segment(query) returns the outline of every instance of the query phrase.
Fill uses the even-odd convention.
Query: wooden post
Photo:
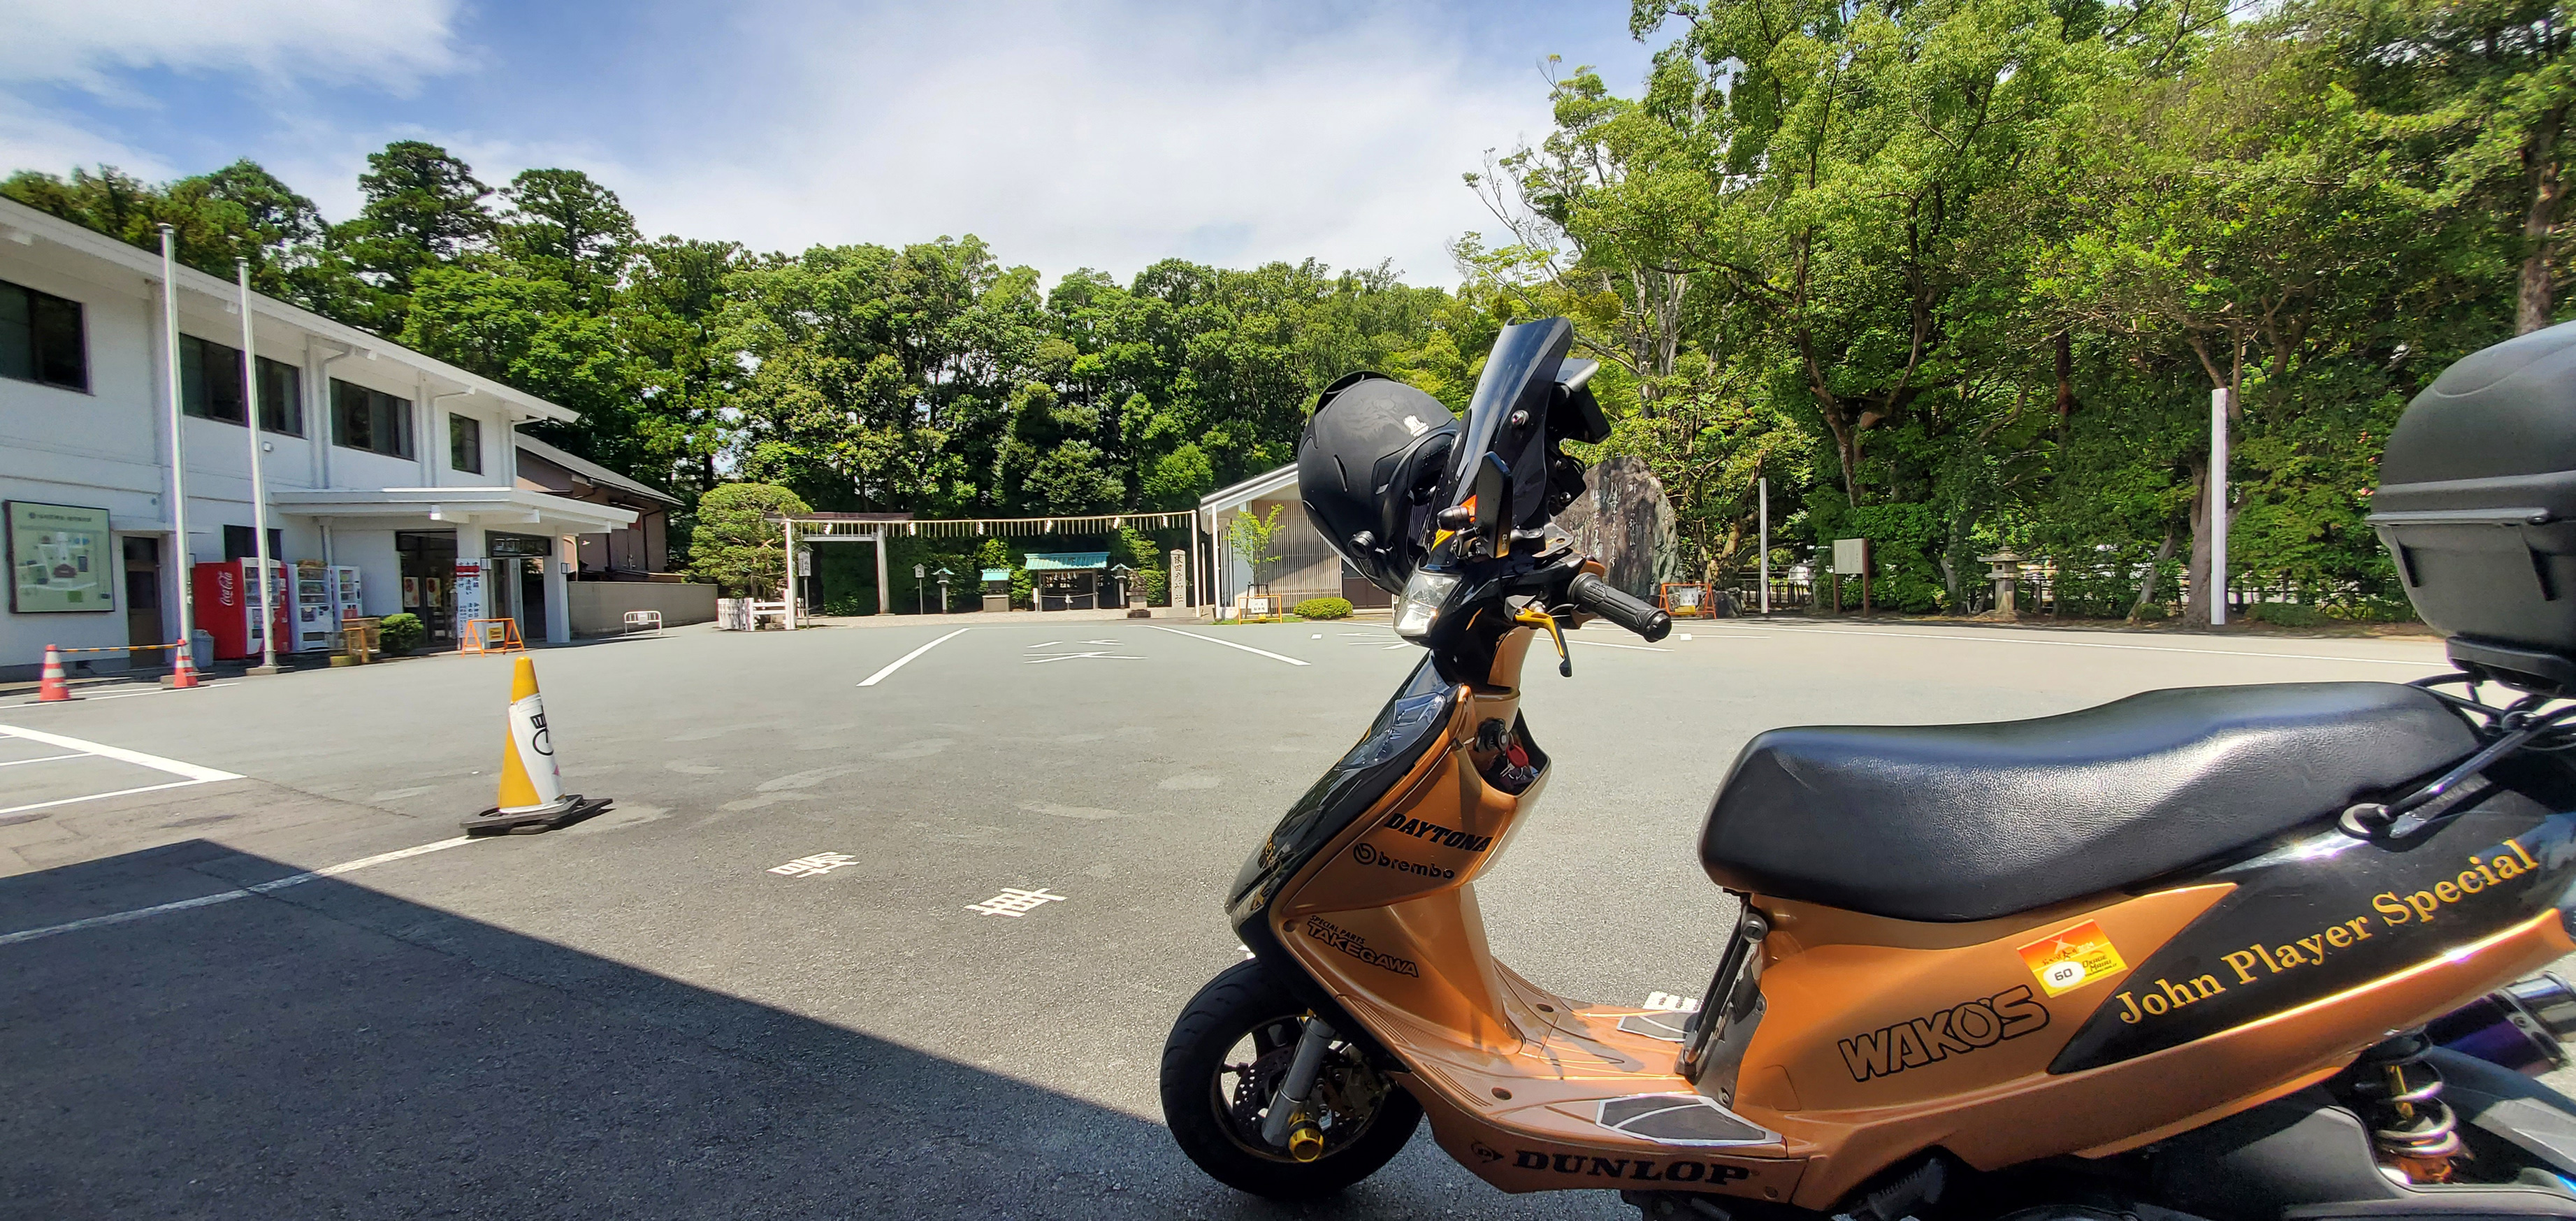
[[[1866,618],[1874,613],[1872,598],[1872,578],[1874,567],[1874,550],[1867,539],[1863,543],[1862,582],[1862,613]]]

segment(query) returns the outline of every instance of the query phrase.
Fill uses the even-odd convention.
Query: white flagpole
[[[277,629],[272,587],[261,451],[261,405],[259,401],[251,293],[247,258],[236,258],[242,333],[242,369],[254,518],[254,540],[263,648],[262,669],[273,672],[277,665],[275,636]]]
[[[2212,392],[2211,439],[2212,448],[2209,481],[2209,512],[2212,535],[2209,576],[2210,622],[2212,626],[2225,626],[2227,613],[2228,471],[2228,420],[2229,390],[2220,387]]]
[[[171,446],[171,501],[179,622],[178,649],[193,649],[193,578],[186,521],[182,416],[182,390],[179,373],[180,341],[174,267],[175,229],[171,224],[159,225],[162,251],[162,284],[165,338],[164,353]]]
[[[1769,588],[1768,539],[1767,476],[1758,480],[1759,508],[1759,555],[1760,611],[1765,617],[1771,612],[1771,592]]]

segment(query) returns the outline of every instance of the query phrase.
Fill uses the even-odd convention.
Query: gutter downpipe
[[[336,487],[332,470],[331,451],[337,444],[335,422],[332,416],[329,369],[335,362],[355,356],[358,350],[353,346],[326,339],[314,339],[314,343],[328,343],[340,348],[338,352],[322,357],[315,366],[316,376],[312,394],[314,400],[311,425],[322,439],[321,485],[325,488]]]
[[[168,416],[171,433],[171,475],[174,558],[179,614],[179,637],[175,647],[193,651],[193,577],[185,508],[182,390],[179,375],[180,342],[174,268],[175,226],[165,223],[158,226],[161,240],[164,349]],[[180,659],[173,657],[174,671]]]

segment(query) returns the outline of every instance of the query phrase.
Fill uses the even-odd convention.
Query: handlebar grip
[[[1670,631],[1672,622],[1669,614],[1621,591],[1588,572],[1575,577],[1567,586],[1567,597],[1575,605],[1609,620],[1650,642],[1662,640]]]

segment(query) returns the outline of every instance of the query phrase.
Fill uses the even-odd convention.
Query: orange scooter
[[[2545,676],[2472,651],[2462,672],[2416,684],[2320,683],[2156,691],[2062,716],[1991,725],[1775,729],[1745,746],[1698,843],[1704,868],[1740,910],[1698,1009],[1686,1015],[1565,998],[1490,955],[1473,883],[1505,852],[1547,783],[1550,761],[1517,709],[1525,657],[1544,636],[1569,674],[1562,630],[1596,617],[1657,640],[1670,619],[1613,587],[1550,521],[1582,488],[1559,443],[1607,436],[1564,321],[1506,327],[1463,422],[1397,382],[1361,374],[1326,391],[1300,445],[1309,517],[1363,573],[1400,593],[1393,626],[1426,654],[1358,742],[1282,818],[1228,889],[1227,916],[1253,957],[1209,982],[1175,1021],[1161,1069],[1168,1128],[1197,1166],[1238,1190],[1281,1199],[1328,1194],[1379,1169],[1428,1117],[1433,1139],[1463,1167],[1506,1192],[1615,1188],[1649,1217],[2044,1218],[2149,1221],[2576,1215],[2576,1105],[2534,1082],[2576,1027],[2576,992],[2536,970],[2575,950],[2576,776],[2558,756],[2576,737]],[[2501,706],[2480,702],[2475,679],[2517,682],[2533,693]]]

